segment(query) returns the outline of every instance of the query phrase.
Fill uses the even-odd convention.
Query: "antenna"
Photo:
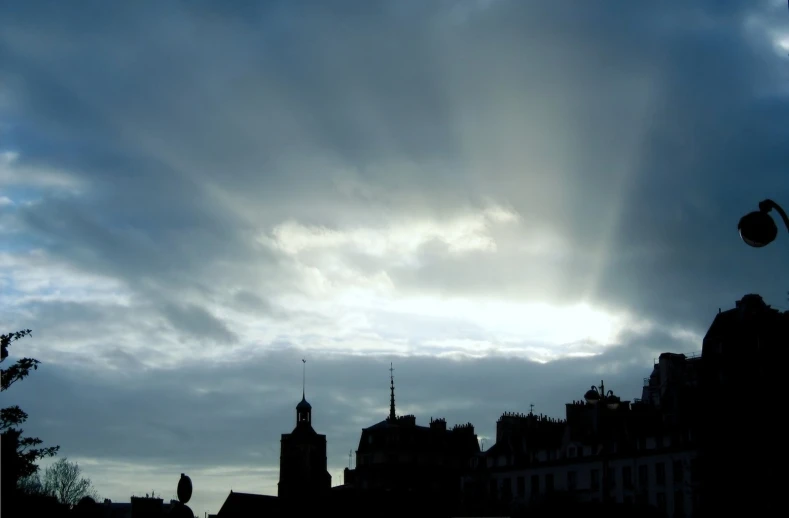
[[[305,399],[305,395],[306,375],[306,359],[302,359],[303,365],[303,399]]]
[[[352,467],[351,463],[352,461],[352,450],[349,450],[349,456],[348,454],[349,461],[348,468],[351,469]]]
[[[530,414],[534,413],[533,412],[534,404],[532,404],[534,403],[530,404]]]

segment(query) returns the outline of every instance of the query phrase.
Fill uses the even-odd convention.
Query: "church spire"
[[[391,390],[390,403],[390,410],[389,419],[393,421],[396,419],[395,404],[394,384],[393,377],[393,367],[391,362],[390,365],[390,381],[391,385],[390,390]]]
[[[296,406],[297,414],[297,425],[301,426],[305,425],[309,426],[311,422],[311,405],[306,401],[305,394],[306,366],[306,360],[302,358],[303,366],[303,393],[301,402]]]

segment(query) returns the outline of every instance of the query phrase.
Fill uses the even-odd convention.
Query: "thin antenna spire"
[[[303,399],[305,399],[305,395],[306,377],[306,359],[302,359],[303,365]]]
[[[393,421],[396,419],[395,404],[394,386],[393,375],[393,371],[394,371],[392,363],[390,361],[390,380],[391,386],[390,391],[391,389],[390,404],[390,412],[389,419]]]
[[[349,461],[348,468],[351,469],[352,469],[352,463],[351,465],[352,459],[352,450],[349,450],[349,456],[348,454]]]
[[[530,404],[530,414],[534,413],[533,412],[534,404],[532,404],[534,403]]]

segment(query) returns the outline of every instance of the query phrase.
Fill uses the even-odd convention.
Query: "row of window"
[[[656,436],[658,437],[638,438],[635,443],[636,450],[651,450],[671,446],[671,437]],[[531,461],[549,462],[560,459],[562,454],[562,450],[541,450],[530,455]],[[566,458],[578,458],[587,457],[594,454],[591,446],[578,446],[569,446],[566,451]],[[502,467],[509,465],[511,459],[506,456],[500,456],[496,458],[490,457],[487,458],[487,467],[493,467],[495,466]],[[616,453],[619,449],[617,444],[615,443],[610,446],[610,453]],[[686,437],[682,437],[681,440],[691,440],[690,432]],[[472,459],[472,467],[476,467],[476,459]]]
[[[685,499],[686,495],[684,489],[681,488],[674,491],[672,505],[674,517],[681,517],[685,515]],[[648,494],[645,492],[641,492],[634,495],[624,495],[622,503],[629,504],[635,503],[644,505],[648,504]],[[665,512],[668,508],[667,501],[667,493],[663,491],[659,491],[655,493],[655,503],[659,509]],[[518,498],[525,498],[525,482],[524,477],[517,477],[518,491]],[[539,491],[539,477],[535,475],[531,478],[532,494],[537,494]],[[546,474],[545,477],[546,488],[547,492],[552,491],[553,481],[553,474]],[[512,496],[508,491],[510,479],[504,479],[503,493],[501,496],[505,497]],[[694,496],[692,504],[694,509],[698,507],[697,498]],[[600,501],[599,497],[593,497],[592,501]],[[491,481],[492,486],[496,481]]]
[[[632,466],[621,466],[621,483],[625,489],[632,489],[636,481],[639,488],[646,488],[650,483],[650,474],[649,465],[643,464],[638,466],[637,473],[637,480],[634,481]],[[677,484],[685,481],[685,466],[683,461],[678,459],[673,462],[671,468],[671,482]],[[667,482],[666,463],[658,462],[653,465],[654,481],[657,486],[665,486]],[[601,474],[599,469],[591,469],[589,473],[590,489],[595,490],[601,490]],[[578,474],[576,470],[566,471],[566,489],[571,491],[578,489]],[[554,491],[555,477],[553,473],[545,473],[543,477],[543,492],[548,493]],[[533,474],[530,480],[530,494],[535,495],[541,493],[541,478],[540,474]],[[526,494],[526,477],[517,475],[515,494],[522,499]],[[606,474],[608,487],[612,489],[617,486],[616,468],[608,468]],[[511,484],[512,478],[502,478],[501,483],[501,493],[507,495],[513,495]],[[490,481],[492,494],[498,491],[498,481],[494,479]],[[696,471],[696,463],[694,458],[691,462],[691,477],[695,479]]]

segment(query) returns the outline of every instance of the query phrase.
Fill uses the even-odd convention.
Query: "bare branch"
[[[77,463],[69,462],[66,458],[62,458],[48,468],[45,472],[43,479],[43,484],[45,492],[54,496],[62,503],[70,506],[74,506],[78,504],[80,500],[86,496],[94,497],[96,493],[89,478],[82,477],[82,472]]]

